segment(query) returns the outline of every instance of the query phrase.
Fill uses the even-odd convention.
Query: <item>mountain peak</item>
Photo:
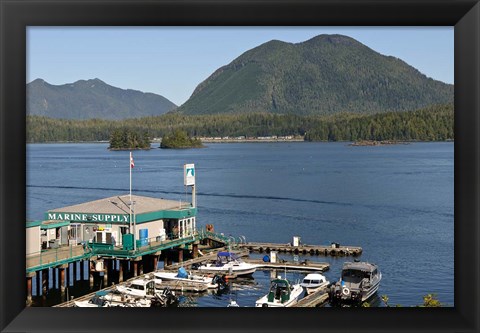
[[[337,34],[323,34],[314,37],[300,44],[310,44],[315,43],[328,42],[332,44],[341,44],[346,45],[361,44],[361,43],[352,38],[348,36]]]
[[[117,120],[121,119],[160,115],[176,108],[175,104],[162,96],[130,89],[126,90],[111,86],[97,78],[85,80],[79,80],[73,83],[61,85],[51,85],[39,78],[27,85],[27,115],[40,115],[53,118],[74,119],[89,119],[93,118]]]
[[[453,102],[453,86],[434,80],[429,80],[417,70],[399,59],[384,56],[349,36],[337,34],[322,34],[314,37],[304,42],[295,44],[272,40],[245,52],[229,64],[217,70],[197,87],[189,100],[177,109],[179,113],[194,114],[265,112],[306,115],[321,114],[326,115],[341,112],[364,113],[372,113],[413,110],[422,108],[432,104],[447,104]]]

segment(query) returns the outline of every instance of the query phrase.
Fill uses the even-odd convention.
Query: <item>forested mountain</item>
[[[188,101],[173,112],[195,115],[207,114],[265,112],[279,114],[314,115],[328,115],[344,112],[366,114],[385,112],[414,110],[436,104],[453,104],[453,86],[427,77],[398,58],[382,55],[353,39],[342,35],[320,35],[307,41],[295,44],[273,40],[246,52],[227,65],[220,68],[197,87]]]
[[[34,115],[65,119],[88,119],[95,118],[116,120],[120,119],[150,116],[163,114],[174,109],[176,105],[167,99],[159,95],[129,89],[125,90],[111,86],[98,79],[88,80],[80,80],[72,84],[52,85],[38,78],[27,85],[27,115]]]
[[[309,116],[285,115],[266,113],[232,114],[189,116],[169,113],[161,116],[115,121],[94,119],[86,120],[65,120],[34,116],[27,116],[27,142],[90,141],[109,140],[116,129],[128,129],[133,132],[142,133],[151,138],[159,138],[165,135],[170,135],[178,130],[185,131],[189,136],[204,137],[243,136],[251,137],[262,136],[281,136],[294,135],[304,136],[307,141],[345,141],[368,140],[408,140],[430,141],[454,139],[454,113],[452,105],[438,105],[415,111],[382,113],[373,115],[341,114],[326,116],[313,115]]]

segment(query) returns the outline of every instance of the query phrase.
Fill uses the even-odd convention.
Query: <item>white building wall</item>
[[[38,226],[34,227],[26,228],[26,255],[41,251],[41,241],[40,226]]]
[[[139,224],[136,225],[136,239],[139,239],[140,232],[138,231],[141,229],[148,229],[148,238],[150,239],[158,237],[164,235],[165,233],[163,220],[157,220],[153,221]]]

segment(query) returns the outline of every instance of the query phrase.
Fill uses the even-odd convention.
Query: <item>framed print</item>
[[[23,1],[1,0],[1,221],[1,285],[0,328],[4,332],[67,331],[234,331],[309,331],[478,332],[479,272],[478,179],[479,175],[480,7],[477,1],[412,1],[202,1]],[[175,279],[186,278],[179,293],[147,294],[171,277],[164,272],[156,283],[144,282],[145,293],[132,298],[136,308],[147,304],[150,309],[125,309],[124,293],[114,309],[81,309],[93,303],[82,296],[115,284],[119,293],[128,274],[129,281],[159,267],[159,262],[175,268]],[[421,71],[408,64],[400,50],[434,44],[438,30],[448,37],[451,63],[435,63],[441,48],[426,50]],[[227,286],[204,297],[182,293],[194,275],[199,289],[201,272]],[[127,77],[125,85],[89,76],[101,71],[94,52],[104,53],[120,65],[112,78]],[[151,91],[141,74],[145,67],[121,65],[153,58],[150,71],[159,77],[149,86],[171,86],[171,101],[166,94],[141,92],[132,89]],[[212,243],[224,245],[214,264],[195,263],[184,270],[183,263],[209,251]],[[163,49],[155,47],[161,30],[163,46],[177,52],[169,67],[180,66],[186,68],[160,72]],[[303,299],[319,291],[310,285],[315,278],[324,284],[326,307],[315,307]],[[354,33],[356,29],[389,47],[377,50]],[[426,67],[449,70],[450,77],[440,79],[422,72]],[[148,133],[126,133],[125,127],[142,128],[141,117],[148,117]],[[230,249],[256,252],[243,262],[235,260]],[[271,31],[293,32],[299,36],[285,42]],[[89,104],[108,109],[109,119],[102,119]],[[409,30],[401,45],[395,45],[394,34]],[[201,73],[190,88],[180,79]],[[132,98],[137,104],[127,110],[119,100]],[[71,81],[48,75],[71,71]],[[36,72],[37,57],[51,66]],[[153,309],[155,302],[184,305]],[[95,144],[58,144],[67,141],[99,141]],[[288,307],[297,303],[303,305],[286,309],[259,309],[254,307]],[[207,60],[223,56],[225,60],[207,66]],[[56,298],[42,294],[46,290],[59,290]],[[66,299],[77,306],[54,307]],[[207,149],[171,150],[207,145]],[[254,277],[230,283],[242,274]],[[267,40],[258,43],[255,35],[265,34]],[[156,119],[159,107],[168,116]],[[122,139],[129,137],[130,147],[122,146]],[[77,66],[67,63],[66,58],[77,59]],[[321,53],[324,62],[311,61]],[[141,56],[127,58],[142,48]],[[75,284],[88,286],[81,293]],[[343,306],[351,301],[364,306]],[[108,178],[118,171],[122,178]],[[390,88],[400,93],[392,98]]]

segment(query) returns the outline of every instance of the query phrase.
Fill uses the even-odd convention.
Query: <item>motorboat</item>
[[[240,307],[236,301],[234,300],[230,300],[230,303],[226,306],[229,307]]]
[[[220,252],[217,254],[217,258],[215,262],[202,265],[198,267],[199,271],[207,273],[220,274],[233,274],[237,276],[241,276],[252,275],[256,270],[257,266],[253,264],[243,262],[236,254],[226,251],[224,252]]]
[[[117,290],[109,291],[98,291],[90,300],[82,301],[74,301],[74,307],[169,307],[178,306],[178,299],[173,292],[167,289],[160,293],[156,293],[153,297],[149,298],[145,297],[141,298],[122,293]]]
[[[145,298],[143,297],[151,298],[155,296],[159,292],[156,288],[156,284],[160,284],[162,280],[156,279],[134,279],[130,284],[126,285],[116,285],[116,289],[119,293],[128,295],[137,298]]]
[[[367,301],[370,298],[376,293],[379,287],[382,275],[377,265],[366,262],[345,262],[342,269],[341,279],[330,287],[330,299],[333,303],[337,302],[344,303],[359,303]]]
[[[212,277],[205,276],[199,275],[195,275],[186,271],[185,268],[182,267],[178,269],[177,273],[174,272],[158,271],[153,274],[155,279],[159,279],[165,281],[178,281],[195,284],[206,285],[208,289],[213,289],[217,288],[222,287],[225,282],[220,276],[216,275]]]
[[[298,299],[304,290],[300,284],[292,284],[285,278],[281,278],[280,276],[271,281],[270,288],[268,294],[262,297],[255,302],[255,307],[290,307],[297,303]]]
[[[305,276],[301,284],[300,284],[305,290],[307,295],[311,294],[317,291],[327,287],[329,285],[329,281],[326,278],[326,277],[319,273],[310,273]]]

